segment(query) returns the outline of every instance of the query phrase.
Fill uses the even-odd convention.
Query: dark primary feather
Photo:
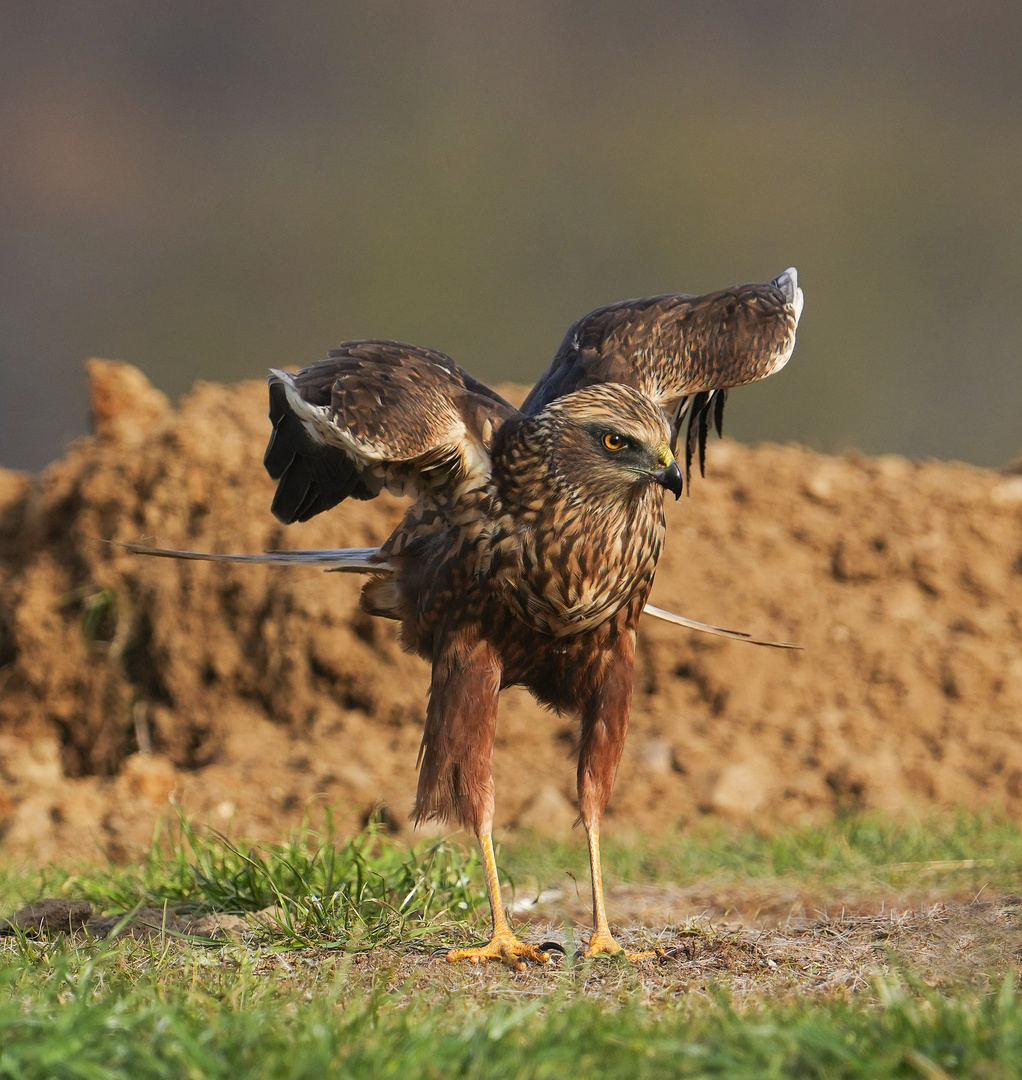
[[[331,508],[350,496],[364,500],[376,494],[362,482],[356,465],[345,455],[334,452],[331,447],[313,438],[298,418],[288,407],[284,382],[271,382],[269,388],[269,415],[273,429],[264,457],[264,466],[269,474],[278,484],[270,509],[278,519],[287,524],[308,520],[317,514]]]

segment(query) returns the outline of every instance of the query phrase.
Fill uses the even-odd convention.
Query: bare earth
[[[211,566],[139,558],[103,541],[154,541],[164,546],[239,552],[301,547],[367,546],[382,541],[402,510],[397,499],[350,503],[307,524],[284,529],[268,513],[273,488],[260,463],[268,432],[264,386],[199,384],[176,411],[127,365],[92,363],[95,436],[79,441],[38,479],[0,469],[0,853],[43,860],[105,854],[118,859],[147,841],[172,796],[190,816],[252,838],[279,838],[313,806],[331,804],[341,829],[353,829],[381,804],[396,829],[407,831],[428,676],[424,663],[401,652],[394,625],[357,612],[358,580],[312,570]],[[652,831],[708,813],[763,823],[821,818],[843,809],[922,810],[956,805],[1022,814],[1022,475],[897,457],[824,456],[796,446],[745,447],[728,441],[709,447],[707,478],[668,510],[668,542],[652,602],[698,619],[804,644],[804,652],[790,653],[715,639],[648,621],[641,628],[632,728],[605,832]],[[524,693],[510,690],[503,698],[495,760],[498,822],[566,833],[574,820],[573,722],[542,710]]]
[[[877,908],[815,910],[811,919],[797,913],[798,900],[783,920],[769,914],[750,922],[732,908],[724,917],[712,901],[703,913],[680,920],[673,915],[691,901],[677,890],[652,887],[644,891],[652,906],[612,891],[608,898],[617,923],[628,926],[617,935],[635,958],[631,964],[606,959],[575,962],[579,942],[562,918],[582,914],[552,898],[518,919],[526,939],[549,948],[552,962],[514,974],[501,965],[448,964],[445,950],[456,941],[420,941],[397,951],[381,947],[347,956],[335,950],[312,947],[287,950],[259,948],[281,919],[275,908],[247,915],[188,916],[158,907],[143,908],[125,916],[94,914],[89,903],[42,899],[0,921],[0,953],[17,947],[10,926],[52,940],[61,932],[92,939],[120,933],[138,939],[162,938],[166,945],[201,940],[245,945],[256,953],[257,968],[264,974],[311,991],[343,964],[349,985],[380,988],[406,999],[421,991],[497,995],[540,995],[582,983],[588,996],[613,998],[640,989],[646,1003],[672,1001],[683,995],[713,995],[715,985],[726,987],[729,998],[738,1008],[769,996],[807,995],[876,998],[891,981],[920,979],[931,987],[992,993],[1019,974],[1020,898],[915,904]]]

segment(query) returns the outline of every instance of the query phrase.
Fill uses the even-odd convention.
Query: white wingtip
[[[789,267],[771,282],[782,291],[788,304],[794,309],[796,326],[800,318],[804,303],[804,295],[798,284],[798,273],[796,267]]]

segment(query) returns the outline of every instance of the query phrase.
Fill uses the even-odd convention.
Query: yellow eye
[[[622,449],[627,445],[627,441],[622,435],[610,432],[603,435],[602,440],[603,446],[610,451],[617,451]]]

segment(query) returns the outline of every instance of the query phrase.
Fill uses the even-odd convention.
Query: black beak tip
[[[655,474],[655,479],[666,489],[674,493],[676,500],[680,497],[683,489],[683,475],[676,461],[672,461],[670,465],[659,473]]]

